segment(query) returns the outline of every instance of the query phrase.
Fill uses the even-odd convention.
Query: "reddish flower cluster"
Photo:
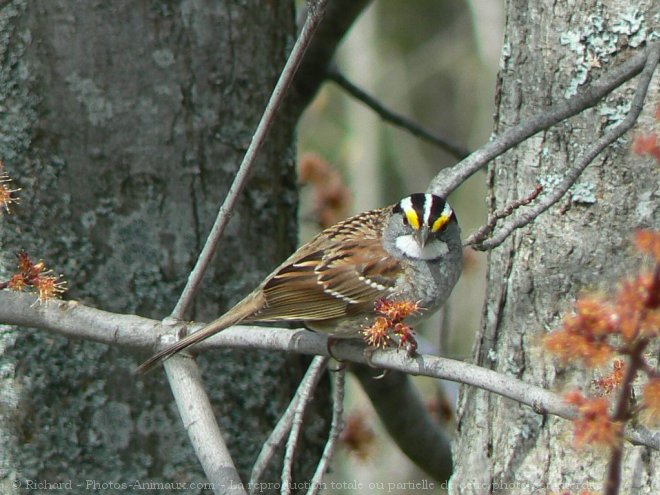
[[[382,299],[375,302],[374,310],[377,316],[376,316],[372,325],[362,329],[362,333],[366,342],[371,346],[377,348],[382,348],[389,347],[392,343],[392,335],[397,335],[399,348],[406,348],[410,354],[414,354],[417,348],[417,343],[414,337],[414,333],[411,327],[404,323],[404,319],[419,311],[420,308],[418,303],[404,300],[398,301],[393,301]]]
[[[616,327],[616,316],[613,312],[611,305],[604,300],[597,296],[589,296],[581,299],[576,303],[576,314],[565,318],[563,328],[556,332],[551,333],[545,340],[545,345],[548,350],[558,356],[565,362],[581,360],[588,366],[596,366],[604,363],[611,357],[613,350],[606,340]]]
[[[642,420],[647,424],[653,427],[657,427],[660,426],[660,377],[657,376],[650,379],[642,391]]]
[[[639,135],[634,138],[632,148],[633,152],[640,155],[648,155],[654,157],[660,164],[660,141],[657,134],[653,131],[648,133]],[[660,123],[660,104],[656,110],[655,118]]]
[[[656,160],[660,162],[660,142],[657,135],[652,132],[645,135],[640,135],[635,138],[633,142],[633,152],[634,152],[640,155],[648,155],[653,156]]]
[[[12,189],[10,185],[12,181],[10,177],[4,173],[4,165],[2,161],[0,161],[0,213],[3,209],[9,213],[10,213],[10,205],[18,202],[18,199],[12,194],[20,191],[20,188]]]
[[[634,241],[636,248],[642,252],[653,257],[656,263],[660,262],[660,236],[658,232],[643,230],[636,233]]]
[[[298,167],[298,177],[301,184],[310,184],[314,191],[315,210],[319,224],[323,229],[333,225],[346,217],[351,200],[351,195],[340,174],[332,165],[316,154],[306,154],[300,159]]]
[[[8,281],[0,283],[0,289],[8,288],[17,291],[22,291],[33,287],[37,292],[39,301],[44,302],[50,299],[59,297],[65,290],[65,283],[53,274],[51,270],[47,270],[43,262],[34,263],[30,258],[26,252],[22,251],[18,255],[18,270]]]
[[[603,377],[594,380],[593,382],[596,388],[601,391],[605,395],[609,395],[622,381],[624,376],[625,366],[624,360],[619,359],[615,359],[612,366],[613,369],[611,373]]]
[[[340,436],[340,441],[345,448],[351,453],[355,455],[361,460],[366,460],[372,453],[376,436],[373,430],[367,422],[366,414],[362,412],[356,412],[349,415],[345,418],[345,425]]]
[[[592,445],[613,446],[621,439],[622,424],[611,420],[609,414],[609,402],[605,397],[589,398],[584,397],[579,391],[573,391],[565,395],[565,401],[569,404],[576,406],[578,410],[578,417],[574,421],[574,438],[577,446]]]
[[[641,231],[636,234],[634,243],[638,250],[652,258],[655,264],[651,269],[623,282],[610,300],[600,296],[585,296],[576,301],[575,314],[564,318],[563,327],[544,338],[544,343],[547,349],[556,355],[564,362],[580,362],[589,367],[600,366],[613,356],[628,356],[628,364],[620,359],[614,360],[612,373],[594,381],[594,385],[605,395],[609,395],[616,389],[623,387],[616,414],[611,417],[608,411],[609,399],[604,396],[588,400],[579,392],[570,393],[566,401],[578,407],[579,417],[575,421],[575,438],[578,445],[597,443],[614,445],[620,436],[621,422],[631,417],[633,410],[622,401],[628,401],[632,384],[638,373],[646,374],[648,380],[642,391],[641,407],[641,418],[651,424],[660,424],[660,376],[646,360],[644,353],[649,344],[660,336],[660,232],[650,231]]]

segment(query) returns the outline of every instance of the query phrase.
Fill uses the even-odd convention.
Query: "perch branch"
[[[508,129],[452,167],[442,171],[433,178],[427,191],[445,197],[478,170],[485,166],[488,162],[536,133],[552,126],[567,118],[577,114],[593,105],[616,88],[636,75],[643,69],[650,52],[657,49],[658,41],[645,50],[635,54],[628,60],[606,72],[602,77],[583,89],[574,97],[542,110],[514,127]]]
[[[350,95],[370,108],[380,116],[383,120],[403,129],[411,133],[411,134],[439,147],[457,158],[462,159],[469,155],[469,150],[459,145],[444,137],[436,135],[407,117],[398,114],[384,106],[379,100],[370,95],[350,81],[335,68],[328,69],[328,79],[336,83]]]
[[[133,315],[120,315],[88,307],[74,301],[51,301],[47,304],[34,306],[35,297],[28,294],[1,291],[0,296],[0,323],[38,328],[73,338],[84,339],[113,345],[152,349],[159,340],[158,335],[164,331],[162,322]],[[415,375],[423,375],[472,385],[503,396],[532,407],[537,411],[571,419],[576,418],[576,410],[563,402],[560,396],[542,388],[473,364],[450,359],[424,355],[412,358],[393,350],[374,351],[369,361],[378,368],[396,370]],[[196,349],[225,348],[263,349],[312,355],[327,355],[327,337],[303,329],[295,330],[270,327],[234,326],[196,345]],[[363,355],[364,346],[360,342],[340,341],[333,346],[333,353],[338,359],[367,364]],[[660,451],[660,433],[653,433],[641,427],[626,428],[625,437],[634,444],[644,445]],[[174,323],[174,330],[180,329],[184,323]],[[203,324],[192,325],[191,330],[200,329]]]

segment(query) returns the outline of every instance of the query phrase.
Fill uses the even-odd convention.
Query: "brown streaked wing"
[[[263,288],[266,304],[251,320],[298,320],[317,321],[335,318],[371,309],[375,300],[388,295],[395,282],[394,278],[399,271],[398,262],[390,257],[380,244],[381,215],[370,212],[349,219],[322,233],[292,256],[264,283]]]

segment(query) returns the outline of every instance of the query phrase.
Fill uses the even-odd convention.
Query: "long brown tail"
[[[154,355],[143,363],[136,369],[136,373],[141,374],[147,373],[157,366],[162,362],[177,353],[221,331],[242,321],[256,312],[254,297],[249,296],[229,311],[203,328],[187,336],[181,340]]]

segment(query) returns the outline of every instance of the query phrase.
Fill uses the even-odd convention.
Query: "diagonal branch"
[[[158,334],[164,330],[162,322],[132,315],[115,314],[88,307],[73,301],[51,301],[47,304],[34,307],[35,297],[28,294],[0,291],[0,323],[39,328],[73,338],[80,338],[103,343],[136,348],[152,348],[158,341]],[[556,415],[566,419],[575,419],[577,410],[563,402],[562,397],[545,389],[470,363],[426,355],[420,355],[412,359],[394,350],[374,351],[369,360],[376,367],[448,380],[475,386],[532,407],[536,412]],[[303,329],[295,330],[270,327],[234,326],[196,345],[197,350],[217,348],[267,349],[311,355],[327,355],[327,337]],[[360,342],[340,341],[333,346],[333,354],[339,359],[365,364],[364,347]],[[660,450],[660,432],[653,433],[640,426],[633,428],[629,426],[624,435],[630,442]],[[184,323],[175,323],[174,331],[183,327]],[[195,325],[193,330],[203,327],[202,323]]]
[[[215,253],[218,243],[231,216],[232,211],[246,183],[259,151],[273,122],[307,48],[312,40],[315,31],[323,17],[327,0],[317,0],[315,6],[310,9],[305,23],[281,73],[256,129],[242,162],[224,201],[218,212],[215,222],[195,265],[189,276],[182,294],[172,314],[173,318],[182,318],[190,306],[197,290]]]
[[[188,358],[175,360],[166,367],[167,374],[173,394],[179,404],[185,404],[185,407],[178,407],[182,422],[197,456],[203,468],[208,479],[212,484],[215,493],[235,495],[245,495],[246,493],[230,454],[225,444],[222,434],[213,414],[213,410],[203,385],[199,369],[193,360]]]
[[[634,126],[643,108],[644,101],[646,97],[650,83],[660,58],[660,43],[656,43],[650,50],[645,66],[639,78],[638,86],[629,111],[624,120],[607,132],[590,147],[582,157],[565,173],[562,182],[546,195],[542,195],[539,201],[525,210],[498,229],[492,237],[474,245],[475,250],[489,250],[498,246],[515,230],[527,225],[562,198],[567,191],[571,188],[588,165],[607,147],[623,135]]]
[[[316,356],[308,368],[295,393],[287,408],[264,444],[253,466],[250,482],[250,493],[258,493],[262,491],[262,487],[260,483],[264,472],[270,461],[286,436],[291,430],[298,404],[302,398],[309,395],[309,390],[313,390],[317,385],[327,364],[328,359],[326,357]]]
[[[455,157],[461,159],[468,156],[469,152],[466,148],[455,143],[444,137],[435,134],[408,118],[398,114],[384,106],[381,102],[354,84],[333,67],[328,72],[328,79],[334,82],[352,96],[366,105],[379,115],[383,120],[408,131],[413,135],[429,142],[437,146],[446,151]]]
[[[463,243],[464,246],[479,245],[484,242],[495,228],[498,221],[511,215],[522,206],[526,206],[537,198],[543,189],[541,185],[537,184],[532,192],[525,197],[517,199],[503,208],[490,214],[487,223],[471,234]]]
[[[428,188],[428,192],[444,196],[448,195],[474,173],[485,166],[488,162],[540,131],[548,128],[594,105],[613,90],[641,72],[645,65],[649,54],[660,42],[656,42],[644,50],[635,54],[628,60],[610,70],[597,80],[579,92],[577,96],[540,111],[535,115],[515,126],[508,129],[449,169],[445,169],[433,178]]]
[[[322,486],[322,480],[328,468],[341,433],[344,427],[343,416],[343,406],[345,387],[345,368],[341,367],[335,374],[333,397],[333,412],[328,440],[324,449],[320,460],[316,470],[309,484],[310,487],[306,495],[316,495]]]
[[[327,0],[310,0],[308,16],[275,86],[238,171],[217,216],[211,231],[192,271],[189,276],[185,287],[171,315],[171,319],[177,320],[183,318],[191,304],[217,248],[220,239],[229,220],[234,207],[246,183],[259,151],[272,124],[306,50],[323,16]],[[178,356],[165,363],[164,367],[180,414],[186,424],[189,437],[207,477],[214,486],[217,493],[233,492],[246,493],[241,484],[234,485],[240,478],[215,419],[208,399],[203,388],[199,371],[195,363],[189,359],[184,369],[185,356]],[[185,392],[193,388],[196,392],[195,402],[191,402],[191,396]],[[231,490],[227,490],[227,485],[232,486]],[[187,367],[189,373],[183,373]]]
[[[328,68],[340,42],[359,16],[370,4],[371,0],[334,0],[327,5],[325,14],[304,56],[293,82],[293,87],[284,104],[283,113],[297,121],[302,113],[312,100],[326,79]]]
[[[291,427],[286,447],[282,471],[281,486],[281,495],[288,495],[291,493],[292,481],[292,471],[295,452],[298,442],[303,423],[304,414],[308,405],[313,398],[313,393],[320,378],[326,368],[329,358],[324,356],[315,356],[310,365],[302,383],[296,393],[296,397]]]

